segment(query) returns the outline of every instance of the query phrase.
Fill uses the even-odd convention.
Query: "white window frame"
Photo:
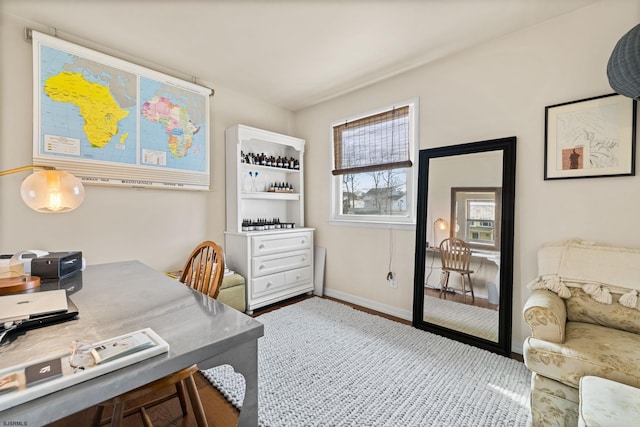
[[[416,206],[418,170],[419,134],[419,97],[411,99],[396,103],[364,113],[334,121],[329,126],[331,145],[331,162],[333,166],[335,157],[333,128],[338,125],[378,114],[400,107],[409,106],[409,149],[412,166],[407,169],[406,197],[407,201],[407,216],[375,215],[350,215],[341,213],[342,203],[342,175],[331,175],[331,201],[329,225],[344,226],[403,229],[412,230],[416,227]]]

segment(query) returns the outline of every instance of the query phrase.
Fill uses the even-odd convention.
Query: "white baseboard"
[[[335,290],[326,288],[322,291],[324,295],[329,297],[334,298],[353,304],[357,305],[389,315],[400,318],[405,320],[412,321],[413,317],[412,311],[404,310],[374,301]],[[523,354],[523,344],[512,341],[511,351],[521,355]]]
[[[521,343],[515,343],[513,340],[512,342],[512,352],[521,355],[523,354],[523,344]]]
[[[400,318],[405,320],[412,321],[412,311],[404,310],[360,297],[334,290],[325,288],[324,291],[324,295],[330,297],[354,304],[389,315]]]

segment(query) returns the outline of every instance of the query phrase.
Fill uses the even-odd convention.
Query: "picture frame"
[[[624,176],[635,176],[636,117],[637,113],[637,102],[630,98],[614,93],[549,106],[545,106],[544,180]]]

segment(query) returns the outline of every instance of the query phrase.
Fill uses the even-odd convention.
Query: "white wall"
[[[19,198],[19,185],[28,173],[14,174],[0,178],[0,253],[12,253],[26,249],[43,249],[52,251],[81,250],[90,264],[132,259],[138,259],[159,270],[175,269],[181,267],[190,251],[202,240],[210,239],[223,243],[225,222],[225,195],[224,130],[238,122],[279,132],[288,133],[292,130],[292,113],[221,87],[215,87],[216,92],[211,101],[211,150],[212,192],[202,192],[86,186],[85,202],[75,211],[63,215],[41,214],[30,210]],[[32,45],[23,39],[25,26],[46,32],[46,23],[37,23],[0,13],[0,171],[31,164],[33,127],[32,78]],[[99,46],[86,46],[100,51]]]
[[[517,351],[530,331],[522,321],[521,309],[530,292],[525,285],[536,276],[536,251],[546,241],[578,237],[616,245],[640,247],[640,235],[635,228],[640,207],[640,177],[627,177],[548,181],[543,181],[544,106],[611,93],[606,76],[606,63],[616,42],[624,33],[637,24],[640,17],[640,2],[624,0],[604,0],[591,6],[532,27],[316,106],[298,112],[295,117],[296,135],[306,139],[306,205],[307,225],[316,228],[316,244],[327,248],[325,283],[328,293],[345,296],[398,315],[409,316],[412,305],[415,232],[329,226],[328,222],[330,199],[330,176],[331,164],[329,124],[333,121],[416,96],[420,97],[420,145],[421,149],[517,135],[516,219],[513,312],[513,346]],[[390,256],[390,239],[393,239],[393,263],[398,275],[398,289],[390,288],[385,280]]]

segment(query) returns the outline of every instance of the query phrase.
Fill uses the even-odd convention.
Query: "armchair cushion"
[[[622,295],[612,294],[613,299],[612,304],[603,304],[596,301],[581,289],[577,288],[571,288],[571,298],[565,300],[568,321],[573,321],[596,324],[630,332],[640,334],[640,311],[632,308],[626,307],[618,303]]]
[[[530,337],[525,341],[524,359],[527,367],[538,374],[571,386],[578,389],[580,378],[586,375],[597,376],[637,387],[640,386],[640,352],[631,350],[640,348],[640,335],[592,324],[577,322],[568,322],[566,326],[566,340],[561,344]]]
[[[546,290],[535,290],[526,302],[524,309],[524,317],[532,332],[532,336],[538,339],[558,343],[564,342],[565,336],[565,326],[567,318],[565,303],[558,295]]]
[[[571,287],[581,288],[595,300],[605,304],[613,304],[612,294],[620,294],[615,303],[634,309],[640,310],[640,249],[622,248],[601,245],[577,239],[567,241],[547,243],[538,252],[538,278],[527,285],[531,289],[548,289],[556,293],[563,298],[572,298]]]

